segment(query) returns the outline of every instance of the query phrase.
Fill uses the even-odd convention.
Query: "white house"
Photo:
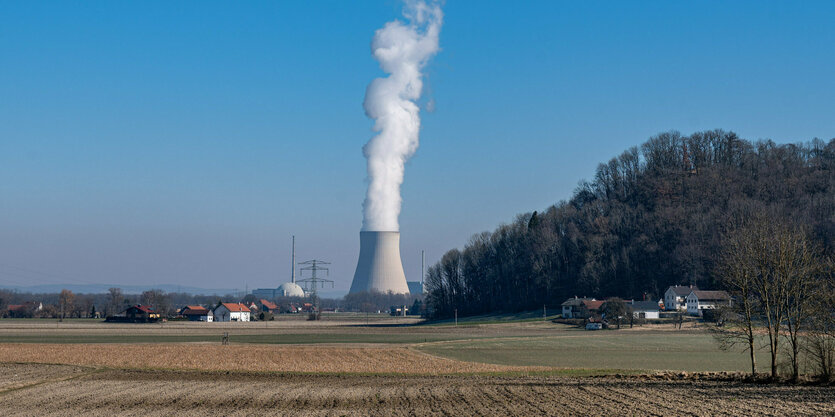
[[[250,321],[250,309],[242,303],[221,303],[214,311],[214,321],[219,322],[238,321],[242,321],[246,322]]]
[[[666,291],[664,297],[664,311],[686,311],[686,297],[694,290],[698,290],[698,287],[694,286],[670,286]]]
[[[660,301],[635,301],[633,300],[628,303],[633,313],[634,318],[639,319],[658,319],[660,315]]]
[[[686,298],[687,314],[695,316],[703,316],[703,310],[710,309],[714,309],[721,306],[731,306],[731,297],[724,291],[707,291],[693,290]]]

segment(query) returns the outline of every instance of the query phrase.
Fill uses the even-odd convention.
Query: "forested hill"
[[[593,181],[582,181],[571,198],[539,212],[518,215],[514,222],[474,236],[463,250],[453,249],[427,271],[428,300],[434,316],[451,316],[454,308],[461,315],[500,311],[520,311],[548,306],[556,307],[569,296],[640,298],[660,298],[668,285],[693,283],[705,289],[716,286],[715,269],[723,231],[732,220],[764,211],[807,226],[815,240],[830,254],[835,244],[835,139],[825,142],[817,139],[805,144],[778,145],[770,141],[749,142],[730,132],[715,130],[683,136],[676,132],[661,134],[599,166]]]

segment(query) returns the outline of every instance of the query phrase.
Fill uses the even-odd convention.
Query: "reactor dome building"
[[[410,294],[402,264],[400,253],[400,233],[396,231],[360,231],[360,250],[358,262],[349,293],[369,291],[385,293],[390,292],[398,294]]]
[[[278,295],[286,297],[305,297],[305,293],[303,289],[297,284],[293,282],[287,282],[289,283],[284,283],[279,286],[276,291]]]

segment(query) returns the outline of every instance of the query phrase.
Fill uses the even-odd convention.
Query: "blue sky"
[[[366,175],[361,146],[374,134],[361,106],[366,85],[381,73],[368,48],[374,31],[400,14],[400,3],[390,1],[251,2],[0,2],[0,285],[55,283],[177,284],[215,288],[274,287],[289,276],[290,234],[296,234],[298,259],[330,259],[337,289],[348,290],[357,258]],[[596,165],[659,132],[675,129],[685,133],[716,127],[735,131],[745,138],[792,142],[834,137],[835,2],[469,2],[447,0],[440,52],[427,69],[426,98],[435,101],[435,112],[424,112],[420,149],[407,166],[401,218],[402,253],[408,279],[419,279],[421,248],[433,263],[448,249],[462,246],[471,235],[509,221],[518,213],[541,209],[570,196],[578,181],[592,176]]]

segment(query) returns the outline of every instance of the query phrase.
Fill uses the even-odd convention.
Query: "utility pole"
[[[421,259],[422,257],[421,266],[421,281],[420,279],[421,287],[421,293],[425,293],[424,283],[425,273],[425,250],[421,250]]]
[[[310,292],[317,315],[321,313],[318,304],[318,300],[317,289],[320,283],[323,289],[326,283],[330,283],[333,289],[334,281],[318,276],[319,271],[324,271],[326,276],[329,276],[329,269],[320,265],[328,265],[331,263],[315,259],[299,263],[299,265],[306,265],[300,268],[300,274],[305,273],[302,271],[310,271],[310,277],[298,281],[299,283],[303,283],[305,290]]]
[[[296,268],[295,255],[295,237],[296,236],[292,235],[292,245],[291,266],[291,283],[295,283],[295,272]]]

